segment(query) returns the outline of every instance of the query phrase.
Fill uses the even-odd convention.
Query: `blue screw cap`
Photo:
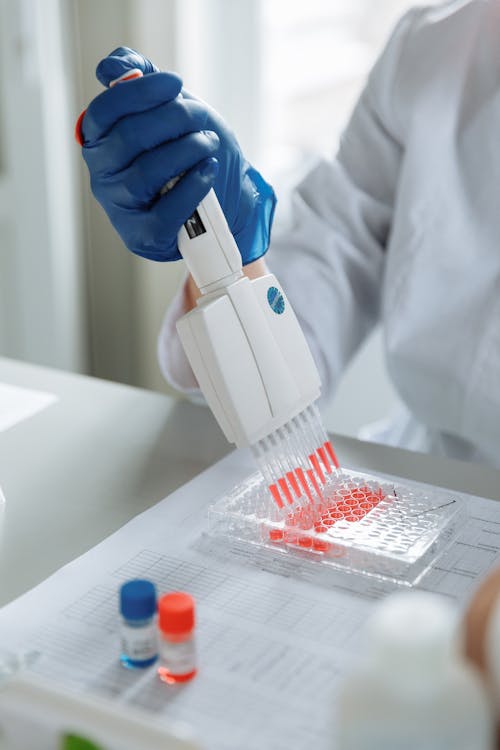
[[[132,620],[141,620],[150,618],[156,613],[156,590],[154,584],[147,580],[138,579],[129,581],[122,585],[120,589],[120,612],[125,619]]]

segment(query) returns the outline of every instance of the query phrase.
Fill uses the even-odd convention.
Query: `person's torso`
[[[446,432],[485,446],[494,441],[500,444],[500,1],[475,1],[426,12],[421,24],[410,33],[402,61],[398,84],[404,139],[404,151],[393,223],[388,247],[383,296],[383,317],[388,368],[401,396],[419,421],[435,430]]]

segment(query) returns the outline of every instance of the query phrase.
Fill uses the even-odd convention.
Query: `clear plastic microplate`
[[[320,502],[291,506],[278,515],[270,497],[268,486],[260,472],[252,475],[209,508],[209,535],[221,542],[237,542],[246,548],[245,558],[258,557],[260,562],[266,557],[277,562],[286,557],[289,572],[291,563],[301,566],[308,564],[310,578],[312,565],[323,582],[328,571],[359,574],[405,586],[415,585],[458,533],[466,521],[466,511],[464,501],[450,493],[421,486],[406,486],[348,470],[341,470],[331,473],[322,489]]]

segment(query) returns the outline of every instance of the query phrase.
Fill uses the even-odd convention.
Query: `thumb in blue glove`
[[[161,73],[151,62],[135,51],[121,46],[98,64],[96,76],[106,86],[132,69],[142,70],[144,77],[108,89],[91,101],[82,122],[83,155],[90,172],[92,190],[127,246],[134,253],[153,260],[167,261],[179,258],[177,235],[181,226],[193,213],[210,188],[214,187],[245,264],[252,262],[263,255],[268,247],[275,202],[274,191],[244,158],[235,137],[223,120],[213,109],[184,90],[180,79],[175,73]],[[161,188],[171,179],[181,174],[182,178],[167,194],[160,195]]]

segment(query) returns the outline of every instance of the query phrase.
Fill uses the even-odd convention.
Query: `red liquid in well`
[[[269,532],[269,537],[272,542],[279,542],[283,540],[284,534],[284,533],[282,529],[271,529]]]

